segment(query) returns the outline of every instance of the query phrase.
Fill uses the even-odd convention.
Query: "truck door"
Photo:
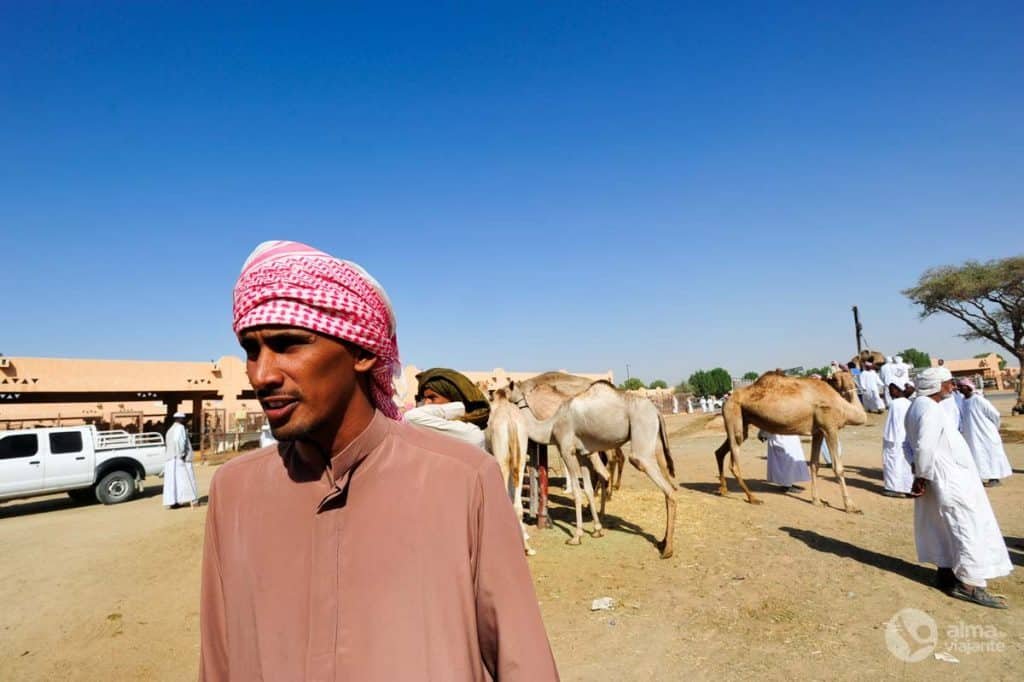
[[[15,432],[7,435],[0,433],[0,495],[24,492],[34,492],[42,489],[44,472],[38,437],[37,433],[19,433]]]
[[[62,489],[91,485],[94,477],[94,465],[91,448],[86,448],[81,430],[67,430],[65,431],[50,431],[47,435],[49,452],[46,457],[44,471],[44,484],[47,489]]]

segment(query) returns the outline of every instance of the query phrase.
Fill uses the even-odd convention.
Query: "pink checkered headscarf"
[[[246,260],[234,289],[233,328],[236,334],[245,329],[265,325],[285,325],[307,329],[350,342],[375,354],[378,361],[372,372],[371,398],[375,406],[391,419],[400,419],[400,413],[394,401],[393,379],[398,375],[399,365],[395,318],[390,301],[380,284],[360,266],[352,262],[338,259],[304,244],[290,241],[268,241],[259,245]]]

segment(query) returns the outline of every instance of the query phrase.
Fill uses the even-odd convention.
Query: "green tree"
[[[668,388],[668,384],[664,380],[658,379],[651,382],[648,387],[652,389],[663,389]]]
[[[914,368],[927,368],[931,366],[931,359],[928,353],[912,348],[908,348],[899,353],[905,361],[910,363]]]
[[[623,382],[619,387],[620,389],[629,390],[635,390],[645,388],[645,384],[640,378],[633,377]]]
[[[696,395],[711,395],[719,397],[732,390],[732,381],[731,376],[724,368],[718,367],[709,371],[699,370],[691,375],[688,382]]]
[[[733,386],[731,374],[723,368],[718,367],[711,370],[708,376],[711,376],[713,393],[717,398],[732,390]]]
[[[698,370],[691,374],[687,382],[695,395],[703,396],[709,394],[709,386],[708,373],[703,370]]]
[[[677,392],[682,393],[688,394],[692,394],[693,390],[691,386],[687,381],[683,380],[675,387]]]
[[[945,313],[961,321],[967,329],[959,335],[966,340],[987,340],[1005,349],[1024,366],[1024,255],[985,262],[969,261],[960,266],[944,266],[927,270],[920,278],[917,285],[902,292],[921,308],[920,315],[925,318],[937,313]],[[1018,403],[1024,403],[1024,381],[1018,391]]]
[[[760,374],[754,371],[749,371],[744,374],[742,378],[745,380],[754,381],[759,378]]]

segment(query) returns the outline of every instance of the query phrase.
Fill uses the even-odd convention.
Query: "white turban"
[[[885,361],[886,359],[886,363],[892,363],[894,362],[894,358],[891,356],[886,356]]]
[[[936,394],[941,390],[941,386],[944,382],[952,380],[952,375],[949,370],[944,367],[931,367],[921,372],[916,378],[915,383],[918,395],[923,396],[930,396]]]
[[[894,356],[894,361],[897,363],[901,364],[903,363],[903,359],[902,356],[896,355],[898,356]]]

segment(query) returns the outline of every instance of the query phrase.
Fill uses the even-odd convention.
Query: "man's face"
[[[973,393],[973,389],[970,385],[962,384],[958,387],[960,392],[964,397],[965,399],[971,397]]]
[[[428,405],[435,404],[445,404],[451,402],[449,399],[437,393],[430,388],[426,388],[423,392],[423,403]]]
[[[943,382],[941,386],[940,393],[942,399],[945,399],[952,395],[955,389],[955,383],[952,379]]]
[[[247,357],[246,369],[248,377],[265,412],[274,437],[279,440],[322,440],[330,437],[337,428],[354,393],[359,390],[357,377],[375,366],[376,358],[336,339],[300,328],[279,326],[264,326],[241,331],[238,337]]]

